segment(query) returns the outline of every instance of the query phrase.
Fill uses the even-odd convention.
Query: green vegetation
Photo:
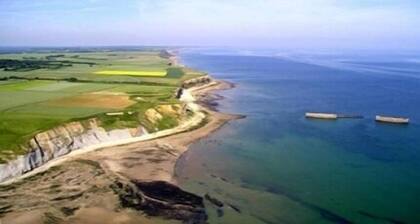
[[[169,84],[175,86],[179,84],[179,79],[171,79],[169,80],[165,77],[147,77],[124,75],[107,75],[95,74],[99,71],[115,70],[126,71],[143,71],[147,72],[156,71],[165,71],[171,67],[170,62],[167,58],[163,58],[159,56],[159,51],[120,51],[108,52],[91,52],[81,53],[77,52],[62,53],[54,52],[54,54],[48,53],[33,53],[11,54],[0,54],[0,63],[2,60],[4,65],[0,64],[0,78],[16,77],[21,78],[26,78],[59,79],[61,80],[73,78],[78,80],[89,81],[128,82],[138,83],[140,82]]]
[[[130,70],[102,70],[104,71],[99,71],[95,72],[95,74],[104,75],[116,75],[131,76],[150,77],[164,77],[168,74],[164,71],[148,71]]]
[[[0,59],[0,68],[4,69],[4,71],[22,71],[22,72],[40,69],[60,69],[60,68],[73,66],[73,64],[85,64],[91,66],[95,65],[95,63],[89,62],[77,62],[65,60],[56,61],[56,60],[51,59],[51,56],[46,58],[48,59],[46,60],[28,59],[19,60],[5,59]]]
[[[170,78],[180,78],[185,75],[185,73],[183,69],[178,67],[174,67],[172,68],[168,68],[167,71],[167,77]]]
[[[176,118],[168,116],[165,116],[158,122],[157,127],[160,130],[162,130],[174,127],[179,124]]]
[[[37,133],[50,129],[66,122],[82,120],[95,117],[99,119],[106,129],[133,127],[143,124],[149,131],[159,130],[175,126],[177,121],[170,117],[165,117],[157,124],[152,124],[145,119],[144,112],[148,109],[161,104],[171,104],[178,103],[174,96],[174,92],[183,80],[203,75],[194,71],[179,67],[173,67],[167,57],[161,57],[159,51],[112,51],[90,52],[85,53],[77,52],[32,53],[12,54],[0,54],[0,163],[13,159],[17,155],[25,153],[23,146]],[[147,72],[166,71],[165,77],[151,77],[133,76],[128,74],[110,75],[95,74],[98,72],[107,70],[118,71],[143,71]],[[107,116],[107,112],[126,112],[121,116]]]

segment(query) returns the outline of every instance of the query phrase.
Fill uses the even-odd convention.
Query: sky
[[[415,0],[0,0],[0,46],[98,46],[125,45],[224,46],[259,48],[304,48],[395,49],[420,49],[420,0]]]

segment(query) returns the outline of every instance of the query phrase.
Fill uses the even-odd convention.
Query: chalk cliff
[[[28,153],[25,155],[18,156],[18,158],[5,164],[0,164],[0,182],[19,175],[32,170],[40,166],[53,159],[69,153],[75,150],[101,143],[111,142],[117,140],[125,139],[140,136],[148,132],[141,125],[137,128],[118,129],[107,131],[99,125],[96,119],[91,119],[83,123],[81,122],[72,122],[38,134],[34,136],[24,148],[26,148]]]

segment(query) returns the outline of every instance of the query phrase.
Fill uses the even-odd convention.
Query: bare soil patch
[[[130,100],[130,96],[123,94],[98,94],[90,93],[88,94],[84,94],[76,96],[69,97],[53,100],[46,103],[49,105],[57,106],[76,107],[87,107],[94,108],[119,109],[123,109],[136,103],[135,101]]]

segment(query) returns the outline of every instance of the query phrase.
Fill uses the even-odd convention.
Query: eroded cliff
[[[55,158],[62,156],[76,150],[101,143],[105,143],[114,141],[124,139],[140,136],[148,132],[141,125],[136,128],[119,129],[107,131],[99,125],[97,119],[90,119],[83,122],[72,122],[41,133],[36,134],[29,142],[28,144],[23,146],[28,153],[25,155],[18,156],[18,158],[5,164],[0,164],[0,182],[32,170]]]
[[[147,129],[142,126],[135,128],[125,128],[121,129],[107,130],[100,126],[99,120],[94,118],[86,121],[68,123],[47,131],[36,134],[26,145],[22,146],[28,154],[18,156],[15,160],[10,161],[5,164],[0,164],[0,183],[8,179],[19,176],[36,168],[55,158],[57,158],[79,149],[100,144],[141,136],[147,133]],[[185,103],[180,104],[159,105],[146,111],[144,115],[146,119],[147,126],[152,132],[172,128],[176,126],[189,116],[189,112],[197,110],[192,108],[194,100],[192,96],[186,97],[183,95],[192,95],[185,91],[180,91],[179,100]],[[191,79],[183,82],[181,90],[193,87],[202,86],[213,81],[210,76],[202,76],[200,77]]]

